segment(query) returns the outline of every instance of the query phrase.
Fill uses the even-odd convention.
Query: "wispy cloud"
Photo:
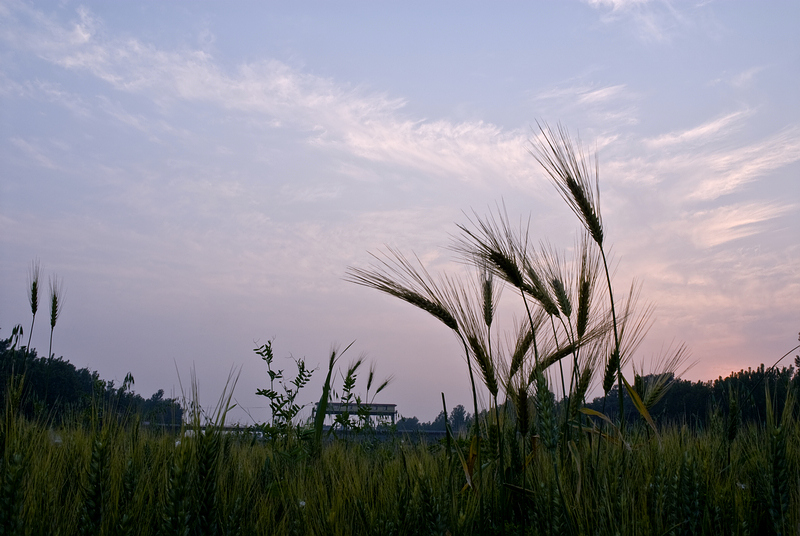
[[[304,130],[310,143],[340,150],[364,159],[412,168],[439,176],[445,175],[476,183],[486,176],[505,177],[520,185],[529,175],[530,161],[525,149],[526,135],[522,132],[508,132],[481,121],[454,123],[443,121],[413,120],[403,117],[404,100],[341,86],[328,79],[301,72],[277,60],[270,60],[241,65],[230,73],[218,65],[212,55],[199,50],[165,51],[133,38],[117,38],[106,35],[100,22],[84,9],[78,11],[78,19],[69,27],[62,26],[38,12],[19,7],[18,12],[35,21],[33,25],[17,27],[6,23],[2,36],[15,47],[22,47],[55,64],[71,70],[87,72],[120,91],[146,95],[167,108],[171,100],[207,102],[224,109],[261,114],[274,125]],[[102,103],[103,109],[118,120],[140,130],[148,130],[142,118],[131,114],[106,99]],[[588,103],[603,100],[620,88],[605,88],[585,94]]]
[[[717,76],[709,81],[707,85],[712,86],[723,84],[732,87],[738,90],[750,88],[757,79],[758,75],[769,68],[769,64],[762,64],[732,73],[728,72],[724,72],[719,76]]]
[[[605,103],[617,98],[630,98],[630,95],[625,95],[626,87],[624,84],[597,87],[589,84],[574,83],[570,85],[565,85],[546,90],[532,96],[534,101],[569,101],[574,103],[587,104],[592,104]]]
[[[723,206],[712,209],[697,212],[691,215],[686,222],[686,230],[694,244],[703,248],[715,247],[730,241],[751,236],[761,231],[760,224],[776,218],[785,214],[796,207],[795,205],[765,202],[751,202]]]
[[[65,25],[21,4],[13,4],[12,15],[6,14],[1,36],[14,47],[20,47],[66,69],[91,73],[117,90],[146,96],[168,110],[171,101],[203,102],[250,117],[257,113],[270,128],[291,128],[303,134],[310,145],[339,152],[346,157],[417,170],[429,176],[449,177],[480,186],[489,176],[495,185],[498,178],[513,188],[530,191],[532,167],[526,148],[527,132],[505,130],[493,124],[476,121],[456,123],[407,117],[404,113],[405,100],[368,92],[303,72],[277,60],[258,61],[226,70],[206,51],[194,50],[164,51],[134,38],[111,36],[88,10],[80,8],[74,21]],[[763,174],[800,159],[800,132],[794,128],[745,147],[709,146],[741,128],[753,111],[745,108],[685,129],[645,139],[643,155],[604,162],[605,169],[615,172],[615,180],[624,181],[626,176],[639,183],[655,183],[678,172],[686,174],[687,199],[710,200],[734,191]],[[611,116],[620,122],[635,122],[635,95],[623,84],[600,85],[576,84],[540,92],[533,100],[591,111],[600,125]],[[99,97],[101,111],[155,139],[169,127],[154,125],[153,118],[131,113],[107,97]],[[286,193],[299,200],[339,195],[329,187],[303,186]],[[594,1],[592,6],[618,12],[634,11],[651,5],[640,1]],[[342,163],[347,175],[364,177],[371,173],[360,166]],[[599,133],[600,146],[619,137],[613,129]],[[47,87],[53,95],[63,96],[56,86]]]
[[[735,191],[765,174],[800,160],[800,128],[792,127],[761,141],[734,150],[722,151],[710,154],[706,159],[710,177],[700,180],[690,195],[690,198],[701,200],[712,200]]]
[[[601,19],[604,23],[615,23],[619,21],[630,21],[631,27],[640,40],[647,42],[665,42],[670,40],[676,26],[687,24],[688,20],[668,1],[638,0],[586,0],[587,4],[596,9],[603,11]]]
[[[121,123],[147,134],[151,141],[159,141],[158,137],[152,134],[149,119],[139,114],[134,114],[127,112],[119,102],[113,102],[107,97],[102,95],[98,97],[100,108],[110,116]]]
[[[638,100],[638,96],[628,88],[626,84],[602,85],[593,84],[572,80],[535,94],[530,98],[537,107],[545,106],[562,117],[577,114],[584,118],[588,118],[593,124],[603,125],[603,132],[598,134],[608,137],[610,132],[622,126],[627,126],[638,123],[636,104]]]
[[[32,160],[42,167],[53,170],[58,169],[57,165],[38,141],[25,140],[19,137],[13,137],[9,140],[14,146],[28,156]]]
[[[623,11],[646,4],[651,0],[587,0],[588,4],[594,7],[609,8],[615,11]]]
[[[334,199],[340,197],[341,193],[341,188],[335,185],[328,185],[308,186],[300,187],[292,185],[284,185],[281,192],[290,200],[296,202],[315,202],[324,199]]]
[[[606,102],[615,97],[619,96],[625,90],[625,85],[615,85],[592,90],[588,89],[578,93],[579,103],[591,104],[601,102]]]
[[[652,148],[658,148],[691,142],[704,143],[716,138],[727,135],[734,129],[741,127],[741,121],[753,113],[749,110],[740,110],[726,115],[702,124],[683,131],[667,133],[652,139],[645,140],[645,144]]]
[[[746,70],[737,74],[733,77],[731,81],[731,85],[738,88],[748,87],[752,82],[755,78],[757,74],[764,70],[766,68],[763,66],[758,66]]]
[[[87,117],[91,116],[90,107],[82,97],[66,90],[59,84],[37,80],[20,83],[9,78],[7,73],[0,70],[0,96],[15,98],[28,98],[51,103],[61,106],[79,117]]]
[[[800,160],[800,127],[788,127],[766,138],[743,138],[737,134],[746,126],[746,119],[755,112],[747,109],[725,115],[689,128],[641,140],[641,146],[637,148],[635,140],[629,140],[629,147],[624,154],[617,153],[603,163],[607,178],[620,184],[661,185],[662,195],[674,195],[683,202],[708,202],[736,192],[764,176]]]
[[[60,85],[38,81],[28,85],[32,86],[32,91],[36,96],[40,96],[48,101],[62,106],[70,111],[77,116],[82,117],[87,117],[91,115],[90,106],[79,96],[63,89]]]

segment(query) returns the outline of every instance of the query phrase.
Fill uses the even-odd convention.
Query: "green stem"
[[[35,312],[32,316],[32,318],[31,327],[29,333],[29,339],[28,343],[26,347],[25,357],[27,358],[27,357],[29,353],[32,336],[33,331],[34,327],[35,317]]]
[[[536,368],[538,369],[539,363],[539,357],[537,344],[536,342],[535,329],[531,313],[529,306],[525,297],[524,291],[520,290],[522,299],[525,306],[526,310],[528,316],[531,329],[533,342],[535,363]]]
[[[613,291],[606,257],[604,249],[600,243],[600,249],[608,286],[615,340],[615,351],[619,361],[617,366],[619,401],[620,423],[620,432],[624,431],[625,423],[623,397],[622,373],[621,369],[622,365],[622,357],[620,351],[620,344],[618,332],[618,325],[615,310]]]
[[[562,360],[560,358],[558,361],[559,365],[561,378],[562,382],[562,394],[564,402],[567,402],[567,398],[563,368]],[[558,342],[557,332],[554,324],[553,315],[550,315],[551,324],[554,336],[557,351],[560,351],[560,345]]]
[[[480,440],[480,428],[476,389],[470,356],[470,351],[466,342],[459,332],[456,332],[461,340],[464,347],[467,359],[469,373],[473,397],[474,413],[474,431],[477,444],[477,474],[473,477],[473,481],[476,491],[479,495],[479,511],[483,513],[483,494],[479,487],[482,482],[481,476],[482,474],[482,466]]]

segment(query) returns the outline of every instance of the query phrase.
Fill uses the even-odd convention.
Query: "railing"
[[[338,415],[346,413],[356,416],[360,411],[369,410],[365,413],[371,417],[390,417],[394,425],[397,414],[396,404],[374,404],[341,403],[331,402],[327,404],[325,415]],[[316,414],[318,404],[315,404],[312,414]]]

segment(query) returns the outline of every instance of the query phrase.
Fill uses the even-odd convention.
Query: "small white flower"
[[[306,506],[306,502],[304,500],[300,500],[299,502],[299,506],[302,508],[304,508]]]

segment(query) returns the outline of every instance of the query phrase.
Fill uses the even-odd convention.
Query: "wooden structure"
[[[352,417],[358,416],[360,407],[362,410],[366,409],[370,418],[387,418],[391,419],[391,423],[395,424],[397,415],[396,404],[379,404],[375,403],[369,404],[356,404],[355,402],[347,404],[332,402],[328,402],[326,410],[326,415],[339,415],[347,413]],[[316,403],[311,415],[316,415],[318,403]]]

